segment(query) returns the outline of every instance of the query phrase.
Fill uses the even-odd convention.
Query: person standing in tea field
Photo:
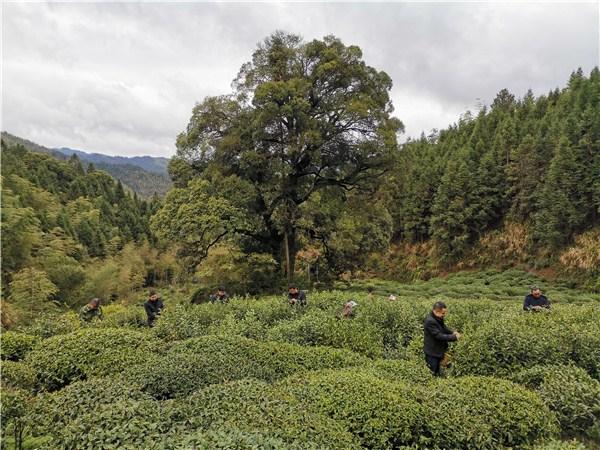
[[[524,311],[535,311],[550,310],[550,301],[542,293],[538,286],[532,286],[529,294],[525,297],[523,307]]]
[[[159,294],[155,290],[151,290],[149,293],[150,295],[148,299],[144,304],[144,308],[146,312],[147,316],[147,322],[149,327],[153,327],[157,318],[161,313],[164,308],[163,302]]]
[[[442,363],[448,348],[448,342],[456,341],[462,337],[458,332],[450,330],[444,323],[444,319],[447,314],[448,309],[444,302],[439,301],[435,303],[431,312],[426,318],[424,322],[424,350],[426,363],[435,376],[439,376]]]
[[[353,300],[349,300],[349,301],[345,303],[341,314],[341,318],[344,319],[352,319],[354,318],[356,314],[355,309],[358,305],[358,303],[357,302]]]
[[[307,306],[307,300],[305,292],[299,290],[296,284],[291,284],[288,288],[288,303],[292,305]]]
[[[100,302],[101,302],[99,298],[93,298],[89,303],[80,308],[79,313],[79,318],[84,322],[91,322],[96,319],[101,320],[103,319],[103,315],[102,310],[100,306]]]
[[[228,303],[229,299],[229,296],[223,286],[219,286],[215,294],[210,295],[209,300],[210,298],[211,303],[224,303],[222,304]]]

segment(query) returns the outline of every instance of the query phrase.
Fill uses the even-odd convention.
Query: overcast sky
[[[490,104],[498,91],[505,87],[520,98],[530,87],[537,96],[557,87],[564,87],[571,72],[581,66],[587,75],[599,62],[599,2],[573,3],[173,3],[2,3],[2,129],[48,147],[68,147],[108,154],[172,156],[176,136],[185,128],[195,103],[207,96],[230,93],[230,84],[242,64],[249,60],[258,42],[277,29],[302,35],[307,40],[332,34],[363,49],[365,63],[388,73],[394,82],[392,97],[396,116],[406,124],[406,136],[418,137],[421,132],[453,124],[466,109],[476,110],[478,102]]]

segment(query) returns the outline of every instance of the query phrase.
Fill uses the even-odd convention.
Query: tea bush
[[[424,409],[424,424],[419,443],[429,448],[463,448],[494,449],[506,447],[519,448],[532,444],[537,440],[555,436],[559,430],[557,419],[537,394],[508,381],[490,377],[464,377],[452,379],[439,380],[427,386],[419,387],[421,394],[420,400]]]
[[[174,403],[170,418],[176,423],[184,422],[187,430],[209,430],[233,427],[245,433],[258,432],[286,443],[286,448],[355,449],[359,448],[352,435],[346,431],[345,424],[337,422],[325,416],[308,411],[292,397],[278,392],[269,385],[257,380],[246,379],[228,383],[209,386],[180,401]]]
[[[0,355],[2,360],[18,361],[24,358],[27,353],[33,348],[40,339],[36,336],[28,334],[11,331],[3,331],[0,336]]]
[[[101,367],[105,375],[112,373],[118,373],[131,364],[131,359],[144,359],[143,355],[151,351],[153,346],[146,333],[121,329],[101,329],[87,328],[65,335],[58,335],[42,341],[26,356],[26,361],[36,372],[37,379],[41,386],[49,390],[56,390],[74,381],[85,378],[89,375],[95,374]]]
[[[535,390],[547,405],[557,416],[563,430],[569,433],[582,433],[589,429],[593,424],[600,421],[600,382],[594,379],[583,369],[572,366],[540,366],[522,371],[512,376],[512,380]]]
[[[107,306],[102,307],[103,313],[103,320],[94,322],[93,326],[111,328],[120,327],[141,328],[147,326],[147,319],[144,308],[140,305],[136,306],[128,306],[112,304]]]
[[[325,371],[290,377],[277,384],[281,391],[295,395],[309,411],[324,414],[344,424],[360,441],[362,446],[371,449],[391,449],[401,445],[410,444],[415,436],[419,436],[421,431],[420,417],[424,414],[422,408],[418,402],[412,388],[404,384],[388,382],[366,372],[348,369],[339,371]]]
[[[313,310],[296,320],[283,322],[274,327],[268,332],[267,339],[277,341],[289,342],[303,345],[320,346],[328,346],[336,348],[346,348],[356,352],[364,354],[370,357],[381,357],[383,353],[383,333],[377,327],[359,319],[342,319],[320,310]]]
[[[570,336],[558,322],[553,322],[550,312],[537,314],[529,313],[521,313],[512,317],[502,317],[489,321],[471,333],[466,335],[454,348],[454,370],[456,374],[487,375],[495,375],[502,376],[521,369],[551,362],[555,364],[563,364],[568,362],[572,347]]]
[[[2,387],[18,388],[29,391],[33,391],[36,385],[36,375],[33,369],[28,365],[22,362],[9,361],[3,361],[1,365],[1,381]]]
[[[273,437],[263,432],[251,431],[243,431],[227,426],[227,429],[222,429],[193,432],[182,437],[179,443],[175,444],[175,450],[246,450],[250,449],[271,450],[279,450],[312,449],[316,450],[321,449],[316,444],[312,445],[308,442],[304,442],[300,445],[287,443],[281,439]]]
[[[271,381],[302,371],[364,364],[368,359],[347,350],[340,350],[323,347],[304,347],[292,344],[272,342],[260,342],[238,336],[216,336],[212,335],[194,338],[174,343],[165,355],[153,355],[145,363],[128,368],[124,375],[127,380],[134,383],[158,399],[163,399],[184,396],[206,385],[250,377]]]
[[[81,322],[76,313],[72,311],[62,314],[44,314],[36,319],[31,325],[22,328],[23,332],[37,336],[40,338],[45,339],[57,335],[71,333],[81,328]]]

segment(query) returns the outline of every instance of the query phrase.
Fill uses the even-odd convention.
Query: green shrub
[[[273,437],[263,432],[249,431],[243,431],[227,426],[227,429],[221,429],[193,432],[182,437],[179,443],[175,444],[175,450],[248,450],[252,449],[269,450],[291,450],[300,448],[305,449],[320,449],[317,445],[312,446],[309,442],[302,443],[301,447],[295,445],[287,444],[284,440]]]
[[[571,433],[580,433],[584,432],[600,419],[600,382],[592,378],[584,369],[572,366],[538,366],[521,372],[511,377],[511,379],[537,391],[545,403],[556,415],[561,425],[562,430]]]
[[[1,381],[2,387],[18,388],[31,391],[35,388],[36,382],[36,375],[33,369],[29,365],[22,362],[17,362],[8,360],[1,363]]]
[[[269,331],[267,339],[276,341],[280,341],[313,346],[328,346],[336,348],[346,348],[371,357],[381,357],[383,353],[383,333],[376,327],[363,320],[356,319],[344,320],[329,312],[314,310],[296,320],[283,322],[274,327]]]
[[[431,381],[433,375],[426,365],[424,359],[416,360],[390,360],[380,359],[375,361],[367,368],[373,371],[378,377],[392,381],[406,381],[416,383],[422,383]]]
[[[105,371],[104,375],[119,373],[131,364],[132,359],[145,359],[142,355],[148,354],[156,344],[150,341],[147,333],[121,329],[103,329],[87,328],[70,334],[54,336],[39,343],[37,347],[27,355],[26,360],[36,372],[38,382],[48,390],[54,390],[66,385],[75,380],[83,379],[92,374],[97,375],[100,367]]]
[[[75,312],[71,311],[67,313],[58,315],[50,314],[43,315],[35,320],[31,326],[24,327],[24,332],[37,336],[44,339],[57,335],[70,333],[78,330],[81,326],[81,322]]]
[[[0,338],[0,351],[1,359],[4,360],[18,361],[23,359],[28,352],[34,347],[39,340],[38,336],[11,331],[6,331],[1,333]]]
[[[454,373],[461,375],[493,375],[504,376],[524,368],[547,363],[563,364],[568,361],[572,345],[572,338],[559,323],[553,321],[552,313],[540,314],[521,313],[512,317],[501,317],[491,320],[463,338],[454,348]]]
[[[98,448],[109,449],[168,448],[167,444],[179,430],[168,420],[168,416],[163,413],[163,406],[132,386],[109,379],[92,379],[71,384],[58,392],[42,395],[31,415],[32,422],[37,424],[35,434],[52,436],[47,448]]]
[[[242,319],[237,319],[234,313],[229,314],[220,322],[207,328],[207,334],[238,336],[242,336],[253,339],[263,339],[267,333],[267,326],[259,320],[257,316],[253,310],[249,310]]]
[[[289,377],[276,385],[284,392],[290,393],[297,397],[309,411],[326,415],[344,424],[361,442],[361,446],[371,449],[389,449],[412,443],[414,438],[421,433],[420,417],[424,414],[412,388],[403,384],[386,381],[358,368],[359,369],[328,370]]]
[[[178,423],[185,423],[187,430],[200,431],[226,428],[228,431],[232,427],[246,433],[260,433],[286,443],[286,448],[301,449],[354,449],[358,448],[351,434],[346,431],[344,425],[324,416],[309,412],[293,398],[279,393],[266,383],[255,380],[245,379],[229,383],[209,386],[180,401],[173,404],[171,419]],[[264,448],[251,446],[242,448]]]
[[[521,448],[538,440],[556,435],[559,429],[557,419],[536,393],[508,381],[490,377],[464,377],[454,379],[440,380],[420,388],[424,414],[424,428],[420,438],[423,444],[429,448],[466,448],[493,449],[505,447]]]
[[[141,328],[147,326],[147,318],[143,307],[138,305],[134,306],[114,305],[110,305],[102,307],[103,313],[103,320],[94,322],[94,326],[111,328],[116,327],[122,327]]]
[[[571,441],[565,441],[551,440],[546,442],[538,444],[533,447],[533,450],[586,450],[585,445],[575,440]]]
[[[219,323],[224,319],[230,311],[228,305],[218,304],[202,304],[198,305],[177,305],[165,309],[152,331],[156,336],[165,340],[179,340],[206,335],[209,327]]]
[[[0,409],[2,416],[0,420],[2,440],[4,445],[7,435],[11,434],[16,448],[20,448],[22,444],[26,428],[29,424],[27,415],[31,407],[32,399],[29,393],[23,390],[3,387],[0,391]]]
[[[133,385],[110,378],[91,378],[87,380],[74,382],[63,389],[52,393],[43,393],[39,395],[37,403],[31,415],[38,424],[37,431],[41,434],[51,434],[56,426],[62,427],[82,414],[100,405],[109,405],[121,399],[126,398],[137,401],[152,400],[148,394],[142,392]]]
[[[302,371],[333,367],[341,367],[364,364],[368,359],[349,351],[318,347],[304,347],[291,344],[272,342],[260,342],[238,336],[204,336],[181,341],[174,344],[165,355],[156,355],[150,358],[143,364],[125,370],[124,377],[158,399],[184,396],[206,385],[250,377],[271,381]]]

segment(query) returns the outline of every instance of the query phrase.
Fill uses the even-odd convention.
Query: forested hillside
[[[65,162],[49,155],[30,151],[19,145],[7,145],[2,141],[2,285],[4,298],[9,297],[18,308],[46,308],[45,299],[51,299],[58,303],[78,302],[87,281],[100,274],[93,266],[94,261],[107,261],[133,246],[148,246],[154,241],[149,230],[149,219],[158,207],[158,202],[140,200],[137,195],[126,192],[121,183],[104,172],[89,167],[85,169],[76,155]],[[101,286],[92,286],[92,290],[105,289]]]
[[[497,95],[490,108],[484,107],[476,116],[466,113],[456,125],[404,145],[395,166],[382,187],[389,210],[393,217],[395,241],[404,244],[430,243],[420,250],[449,266],[470,260],[479,264],[513,264],[524,262],[540,267],[561,262],[569,266],[591,269],[600,262],[600,236],[597,227],[600,223],[600,73],[596,67],[587,78],[580,69],[572,74],[566,87],[538,97],[529,92],[520,100],[504,89]],[[575,242],[578,248],[565,252]]]
[[[172,186],[171,182],[166,169],[168,162],[168,158],[142,157],[112,157],[107,155],[91,154],[84,152],[65,148],[57,149],[51,149],[22,138],[18,137],[6,132],[2,132],[2,138],[5,144],[21,145],[31,151],[50,154],[59,159],[66,160],[75,153],[86,167],[91,162],[95,168],[103,170],[115,178],[121,181],[124,187],[136,193],[143,199],[150,199],[155,195],[162,198]]]

